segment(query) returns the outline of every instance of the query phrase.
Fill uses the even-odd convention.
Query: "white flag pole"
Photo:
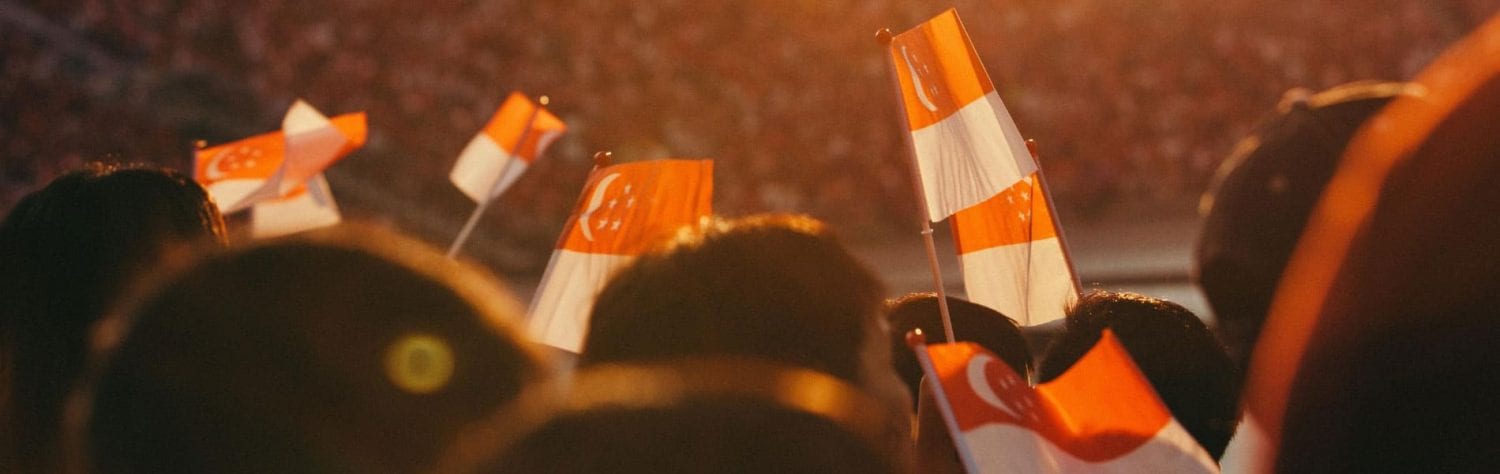
[[[914,329],[906,334],[905,339],[906,343],[917,359],[925,376],[923,380],[929,383],[925,385],[932,390],[934,402],[937,406],[953,444],[967,473],[977,473],[981,472],[957,422],[956,416],[930,356],[924,335],[920,329]]]
[[[1028,138],[1025,143],[1037,167],[1035,172],[1037,180],[1036,186],[1041,187],[1049,215],[1052,220],[1053,226],[1064,260],[1068,267],[1074,283],[1075,298],[1082,289],[1081,281],[1068,246],[1057,210],[1051,194],[1051,188],[1046,183],[1039,156],[1037,141]],[[1030,279],[1028,275],[1028,284]],[[1030,222],[1034,222],[1033,218]]]
[[[496,198],[495,192],[502,183],[502,176],[497,176],[490,191],[485,198],[471,214],[447,252],[447,257],[454,260],[469,237],[486,210]],[[511,157],[516,160],[520,151],[533,131],[536,118],[543,109],[550,101],[548,96],[543,95],[538,98],[538,105],[533,109],[521,134],[512,148]]]
[[[907,131],[901,134],[907,151],[914,186],[921,211],[921,232],[925,244],[927,257],[934,282],[940,314],[946,339],[950,343],[955,341],[942,275],[937,256],[926,196],[922,186],[922,182],[911,134]],[[881,44],[888,66],[888,81],[896,95],[896,101],[902,118],[908,117],[904,98],[904,92],[900,86],[897,70],[889,50],[893,37],[889,29],[882,29],[876,33],[876,40]],[[907,128],[903,124],[902,129]]]

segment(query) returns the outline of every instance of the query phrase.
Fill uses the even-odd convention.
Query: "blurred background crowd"
[[[956,5],[985,64],[1023,133],[1041,143],[1041,160],[1064,218],[1085,221],[1131,204],[1190,208],[1218,164],[1291,87],[1319,89],[1358,79],[1407,80],[1448,44],[1500,9],[1497,0],[998,0],[732,0],[399,1],[395,0],[0,0],[0,216],[23,195],[89,160],[145,161],[190,170],[193,142],[219,143],[275,129],[292,100],[302,97],[326,113],[369,112],[370,144],[327,173],[345,216],[376,220],[440,245],[450,240],[474,205],[449,184],[446,177],[458,153],[511,90],[546,96],[571,129],[492,209],[470,247],[474,257],[503,272],[539,273],[585,178],[594,150],[612,150],[618,162],[673,156],[716,158],[715,211],[732,215],[761,211],[803,211],[860,235],[913,227],[917,211],[884,57],[871,36],[879,27],[903,30]]]

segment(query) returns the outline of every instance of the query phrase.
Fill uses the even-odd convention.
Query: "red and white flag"
[[[1061,377],[1033,388],[1003,362],[975,344],[967,342],[913,347],[934,387],[938,405],[965,466],[969,473],[1028,472],[1108,472],[1131,473],[1158,472],[1218,472],[1215,462],[1169,412],[1111,331],[1106,330],[1097,344]]]
[[[915,28],[894,37],[889,46],[904,102],[922,189],[926,197],[928,218],[935,222],[996,195],[1033,172],[1036,167],[1018,130],[983,67],[955,10],[950,9]]]
[[[198,150],[196,154],[194,176],[212,195],[223,213],[233,213],[262,202],[282,198],[304,189],[307,183],[337,161],[363,145],[366,139],[366,122],[364,112],[347,114],[330,119],[299,99],[286,113],[281,131],[259,135],[238,141]]]
[[[324,175],[320,174],[308,180],[304,188],[293,192],[288,196],[255,204],[251,209],[251,233],[253,238],[270,238],[335,225],[341,222],[341,215]]]
[[[993,308],[1025,325],[1035,325],[1063,318],[1066,310],[1077,299],[1078,287],[1064,250],[1042,182],[1033,174],[984,202],[955,213],[952,224],[968,297],[972,301]]]
[[[682,226],[693,224],[712,214],[712,160],[657,160],[616,165],[594,171],[586,185],[579,206],[571,216],[534,297],[529,313],[528,332],[534,340],[573,352],[580,352],[594,299],[615,270],[628,264]]]
[[[519,92],[512,92],[486,125],[463,150],[450,174],[450,181],[466,195],[477,202],[484,202],[500,194],[517,180],[529,165],[566,131],[566,126],[560,119]]]

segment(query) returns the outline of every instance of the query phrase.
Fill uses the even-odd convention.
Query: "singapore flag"
[[[577,353],[581,348],[594,298],[615,270],[626,265],[683,226],[695,223],[711,214],[712,160],[657,160],[622,164],[595,170],[586,184],[578,208],[571,216],[553,254],[528,312],[528,332],[536,341]]]
[[[1113,333],[1106,329],[1096,346],[1059,378],[1033,388],[995,356],[971,342],[934,345],[915,344],[913,348],[933,385],[937,404],[964,465],[969,473],[1027,472],[1198,473],[1218,472],[1217,465],[1167,410]]]

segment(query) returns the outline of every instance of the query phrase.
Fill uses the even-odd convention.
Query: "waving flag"
[[[294,191],[288,196],[255,204],[251,209],[251,233],[254,238],[269,238],[334,225],[341,222],[341,216],[325,177],[320,174],[307,181],[305,188]]]
[[[1035,325],[1062,318],[1066,309],[1076,299],[1078,291],[1071,267],[1065,256],[1045,190],[1037,176],[1033,174],[984,202],[954,214],[952,223],[967,293],[970,300],[996,309],[1025,325]]]
[[[465,147],[450,174],[450,181],[475,202],[484,202],[498,195],[511,185],[544,150],[566,131],[566,125],[552,113],[534,103],[520,92],[512,92],[487,124]],[[526,140],[518,144],[524,135]]]
[[[1174,419],[1111,331],[1106,330],[1097,344],[1067,372],[1051,382],[1032,388],[1003,362],[975,344],[967,342],[913,347],[934,385],[940,410],[969,473],[1026,472],[1218,472],[1214,461]]]
[[[922,188],[926,197],[928,218],[937,221],[994,196],[1034,171],[1035,165],[1018,130],[983,67],[955,10],[950,9],[919,26],[894,37],[889,46],[903,98]]]
[[[261,202],[286,197],[304,188],[305,184],[340,159],[363,145],[366,139],[366,121],[363,112],[342,115],[330,120],[305,102],[297,100],[284,116],[282,131],[259,135],[238,141],[199,150],[195,158],[195,179],[205,186],[225,214],[236,212]]]
[[[535,340],[573,352],[580,351],[594,297],[615,270],[629,263],[674,231],[711,214],[712,160],[658,160],[615,165],[594,171],[586,185],[578,208],[571,216],[539,286],[529,312],[528,331]]]

